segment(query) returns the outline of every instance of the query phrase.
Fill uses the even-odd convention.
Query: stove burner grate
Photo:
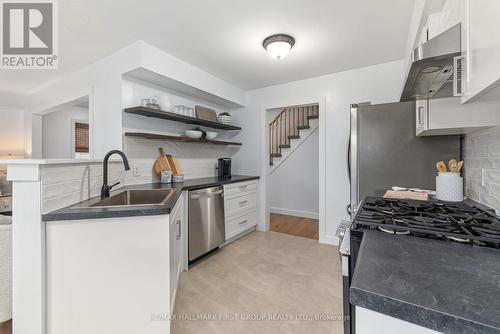
[[[424,201],[400,200],[368,197],[362,204],[353,222],[353,229],[375,229],[394,234],[406,234],[472,244],[500,248],[500,219],[490,212],[476,207],[471,207],[461,203],[448,203],[436,201]]]

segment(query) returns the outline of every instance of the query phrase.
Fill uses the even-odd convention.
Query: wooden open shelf
[[[205,144],[222,145],[226,145],[241,146],[243,143],[226,141],[217,140],[195,139],[187,137],[181,136],[162,135],[150,133],[134,132],[125,132],[125,136],[130,137],[135,137],[147,139],[168,141],[179,142],[200,143]]]
[[[229,125],[213,121],[205,120],[193,117],[181,115],[171,112],[158,110],[141,106],[136,107],[126,108],[124,112],[143,116],[148,117],[152,117],[162,119],[189,124],[207,127],[215,129],[228,130],[241,130],[241,128],[236,126]]]

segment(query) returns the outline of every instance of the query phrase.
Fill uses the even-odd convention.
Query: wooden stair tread
[[[271,157],[282,157],[282,154],[280,153],[271,153],[271,155],[270,153]]]
[[[309,119],[317,119],[320,117],[317,115],[311,115],[306,117]]]
[[[278,146],[281,148],[289,148],[292,146],[289,144],[282,144]]]
[[[306,129],[310,129],[310,126],[308,125],[301,125],[297,126],[297,129],[301,130]]]

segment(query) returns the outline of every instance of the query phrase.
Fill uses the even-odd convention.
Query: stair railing
[[[308,128],[310,118],[317,118],[319,110],[318,105],[310,105],[306,106],[289,107],[282,110],[269,124],[269,147],[270,165],[273,165],[273,157],[281,157],[281,149],[290,147],[290,142],[292,138],[298,138],[301,128]]]

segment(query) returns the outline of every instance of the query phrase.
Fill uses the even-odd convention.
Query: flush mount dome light
[[[263,42],[263,46],[264,48],[270,56],[277,59],[281,59],[287,56],[295,43],[295,39],[289,35],[283,34],[278,34],[267,37]]]

